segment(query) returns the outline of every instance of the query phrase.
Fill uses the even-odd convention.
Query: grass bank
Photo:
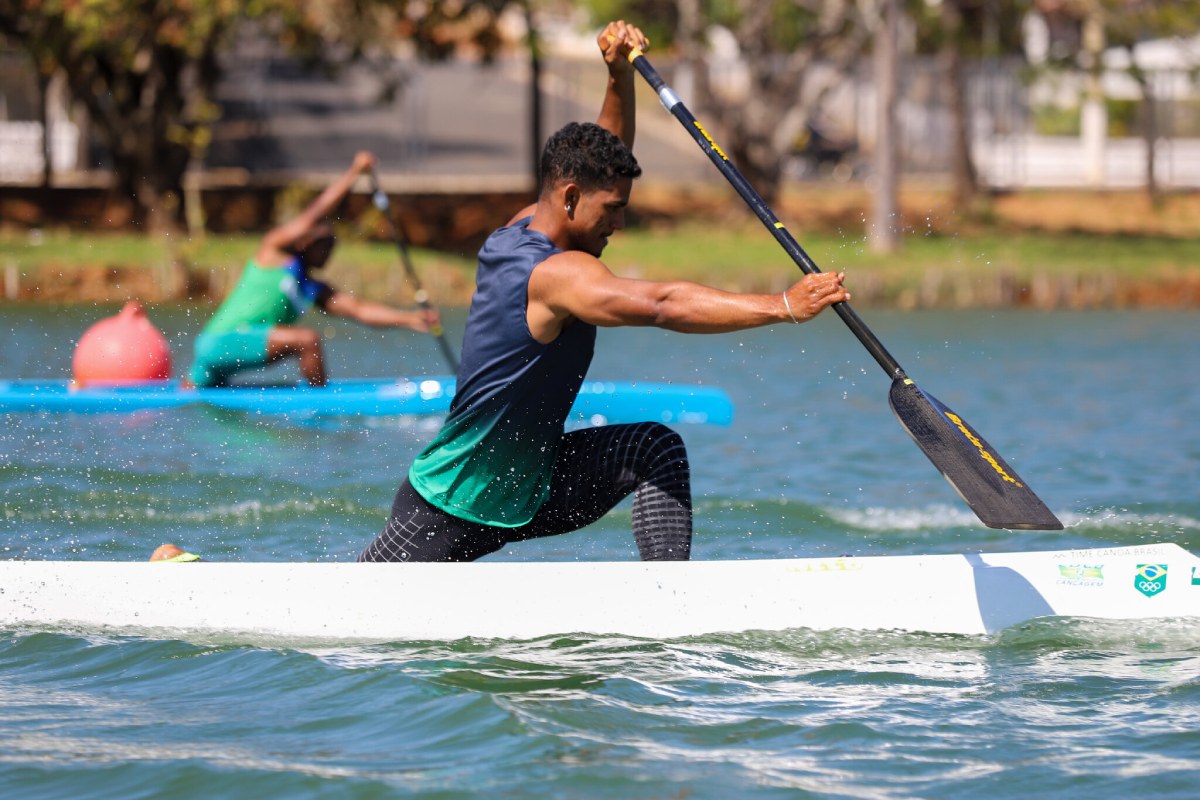
[[[907,191],[903,196],[901,227],[905,233],[900,251],[885,256],[872,251],[865,231],[870,198],[861,188],[826,187],[790,193],[779,203],[780,216],[821,269],[846,271],[856,304],[901,307],[995,307],[1017,305],[1040,307],[1200,307],[1200,195],[1176,195],[1153,207],[1139,193],[1031,193],[994,198],[986,209],[968,218],[952,212],[943,194]],[[209,235],[197,240],[171,241],[130,233],[99,234],[62,230],[0,232],[0,274],[5,299],[57,302],[112,302],[135,296],[149,302],[170,299],[217,300],[227,293],[258,241],[258,235]],[[619,274],[650,279],[688,279],[734,290],[778,291],[798,277],[798,271],[760,223],[718,189],[682,190],[651,186],[635,196],[631,226],[613,237],[604,259]],[[348,229],[328,269],[328,279],[340,287],[375,298],[407,303],[411,297],[396,248],[390,241],[367,241]],[[411,255],[426,287],[440,305],[466,305],[473,286],[474,252],[450,253],[414,248]]]
[[[907,236],[898,252],[886,255],[873,252],[865,235],[792,232],[823,271],[844,271],[857,303],[904,307],[957,307],[1025,305],[1041,307],[1155,305],[1200,306],[1200,240],[1174,237],[990,231],[958,234],[927,233]],[[757,223],[730,227],[686,225],[665,233],[634,229],[614,238],[604,258],[619,273],[650,278],[694,279],[732,290],[781,290],[800,273],[773,238]]]
[[[131,233],[83,233],[76,231],[0,231],[0,279],[5,300],[63,303],[84,302],[115,302],[134,297],[150,302],[173,300],[217,301],[232,289],[246,260],[258,248],[259,235],[233,234],[178,241]],[[396,246],[390,242],[342,240],[323,277],[338,286],[367,297],[401,303],[412,299]],[[427,290],[446,305],[469,302],[474,268],[474,258],[415,248],[410,254]]]

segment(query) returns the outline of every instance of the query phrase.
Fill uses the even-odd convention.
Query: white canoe
[[[660,639],[719,632],[800,628],[898,630],[985,635],[1034,618],[1053,616],[1118,620],[1200,617],[1200,559],[1172,543],[1141,546],[1037,552],[650,563],[620,562],[421,564],[292,563],[192,563],[21,561],[0,562],[0,626],[12,628],[104,630],[179,637],[193,634],[348,642],[371,641],[449,640],[467,637],[523,639],[565,633],[619,634]]]

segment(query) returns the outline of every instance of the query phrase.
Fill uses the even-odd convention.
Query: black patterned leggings
[[[517,528],[498,527],[462,520],[431,505],[405,480],[397,492],[385,530],[359,555],[358,561],[471,561],[498,550],[508,544],[577,530],[596,521],[633,492],[633,533],[642,560],[688,560],[692,534],[692,511],[689,464],[681,436],[660,423],[647,422],[583,429],[564,434],[557,457],[549,497],[530,522]]]

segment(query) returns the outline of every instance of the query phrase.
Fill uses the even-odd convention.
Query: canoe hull
[[[619,634],[657,639],[746,630],[825,629],[900,630],[979,635],[1045,616],[1117,619],[1200,617],[1200,559],[1173,544],[1048,552],[657,563],[617,562],[424,564],[248,563],[0,562],[0,625],[7,627],[78,628],[164,634],[350,642],[371,641],[450,640],[467,637],[524,639],[564,633]]]

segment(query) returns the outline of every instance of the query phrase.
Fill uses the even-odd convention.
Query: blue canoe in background
[[[303,384],[197,389],[180,387],[178,380],[74,389],[67,380],[0,380],[0,412],[46,412],[117,413],[198,405],[263,415],[344,416],[441,415],[447,411],[455,390],[455,378],[442,376],[420,378],[335,380],[328,387],[316,388]],[[728,425],[732,420],[732,401],[722,389],[707,386],[635,382],[587,381],[583,384],[568,423],[594,425],[652,420],[667,423]]]

